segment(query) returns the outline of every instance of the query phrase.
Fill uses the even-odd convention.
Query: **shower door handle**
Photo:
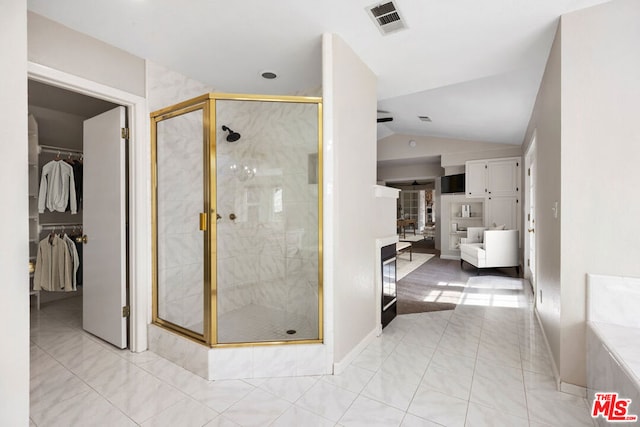
[[[199,216],[199,227],[201,231],[206,231],[207,229],[207,214],[205,213],[200,213]]]

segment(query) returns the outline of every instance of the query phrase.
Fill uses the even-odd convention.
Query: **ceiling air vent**
[[[380,31],[384,35],[386,35],[407,28],[398,9],[392,0],[389,2],[381,3],[370,6],[366,9]]]

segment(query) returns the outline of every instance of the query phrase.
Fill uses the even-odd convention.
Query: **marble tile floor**
[[[454,310],[398,316],[340,375],[207,381],[150,352],[137,354],[117,349],[82,331],[80,297],[43,305],[41,311],[31,310],[31,377],[30,414],[32,426],[405,426],[593,426],[586,399],[556,391],[548,356],[541,333],[530,306],[531,297],[528,282],[518,279],[493,276],[482,276],[468,280],[460,305]]]

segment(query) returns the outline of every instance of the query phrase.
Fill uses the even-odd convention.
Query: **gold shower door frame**
[[[322,97],[256,95],[240,94],[210,93],[162,109],[151,113],[151,160],[152,182],[152,256],[153,260],[152,277],[152,323],[211,347],[234,347],[266,345],[323,343],[323,174],[322,127],[323,121]],[[216,202],[217,198],[216,115],[216,104],[217,100],[299,103],[317,104],[317,112],[318,140],[317,144],[318,154],[317,167],[318,187],[318,339],[312,339],[277,341],[263,341],[236,343],[218,343],[217,325],[217,239]],[[203,212],[199,215],[200,227],[204,234],[204,305],[203,334],[200,334],[158,317],[158,221],[157,126],[159,122],[202,109],[203,117],[204,197]]]

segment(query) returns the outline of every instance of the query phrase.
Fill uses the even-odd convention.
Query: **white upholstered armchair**
[[[484,237],[482,243],[463,243],[460,245],[461,257],[461,269],[464,261],[476,267],[479,274],[479,269],[484,268],[511,267],[515,267],[517,275],[519,275],[519,255],[518,250],[519,234],[518,230],[484,230]]]

